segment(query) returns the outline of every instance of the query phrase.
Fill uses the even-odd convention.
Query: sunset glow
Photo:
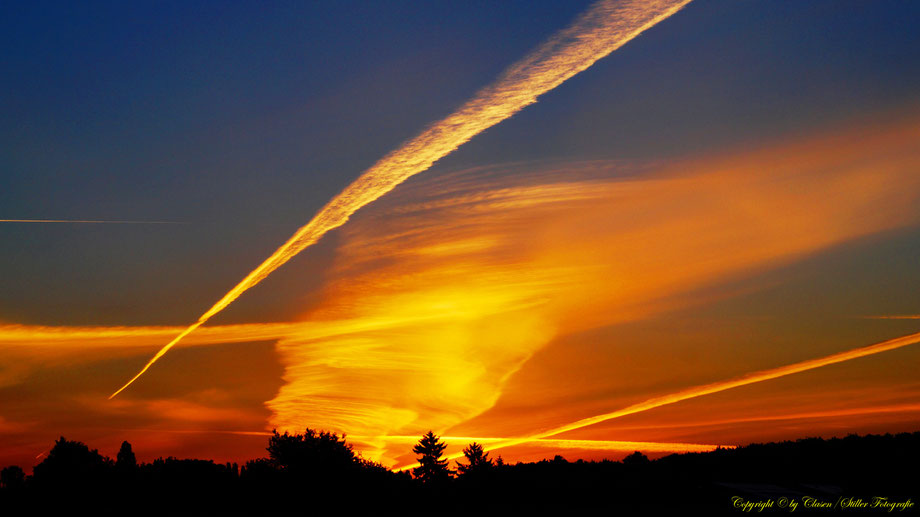
[[[688,389],[675,393],[653,398],[623,409],[587,418],[529,436],[488,443],[486,449],[491,450],[518,445],[542,439],[614,419],[691,399],[750,384],[760,382],[874,354],[888,351],[920,342],[920,332],[858,349],[843,352],[825,357],[764,371],[750,373],[739,378]],[[849,413],[828,414],[791,416],[785,418],[808,418],[816,416],[841,416]],[[449,459],[463,458],[463,453],[454,453]],[[882,413],[892,411],[890,408],[881,408],[875,412]],[[917,406],[897,407],[898,411],[906,409],[911,410]],[[407,469],[418,465],[414,464],[402,468]]]
[[[920,431],[920,268],[920,67],[916,64],[918,9],[888,0],[828,13],[833,4],[660,0],[452,3],[246,6],[95,6],[97,12],[0,11],[1,34],[10,39],[8,117],[4,118],[0,235],[0,467],[19,464],[27,475],[60,437],[82,441],[113,458],[127,440],[141,462],[169,456],[242,463],[265,455],[269,437],[312,429],[343,435],[361,457],[400,472],[419,465],[413,446],[429,431],[443,439],[452,468],[472,441],[509,464],[555,458],[618,461],[637,450],[654,459],[674,453],[702,453],[762,442]]]
[[[483,90],[451,116],[433,125],[424,132],[383,158],[323,207],[317,215],[191,325],[163,347],[136,375],[108,398],[113,398],[130,385],[171,348],[233,302],[244,292],[260,282],[275,270],[330,231],[346,223],[357,210],[383,196],[408,178],[425,170],[482,131],[510,117],[525,107],[536,102],[538,96],[556,87],[687,4],[691,0],[666,0],[617,2],[601,0],[572,25],[544,44],[536,51],[508,69],[499,81]]]

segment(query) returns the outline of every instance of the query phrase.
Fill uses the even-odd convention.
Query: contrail
[[[728,449],[735,448],[735,445],[721,444],[707,444],[672,442],[650,442],[572,439],[543,439],[532,441],[535,445],[547,448],[585,449],[596,450],[630,451],[639,449],[656,452],[706,452],[719,448]],[[273,432],[261,431],[214,430],[194,429],[157,429],[157,432],[184,434],[225,434],[245,436],[273,436]],[[392,443],[412,445],[419,440],[419,436],[397,435],[371,436],[347,435],[352,443],[368,440],[382,440]],[[467,444],[471,442],[476,442],[482,444],[504,441],[508,438],[486,437],[452,436],[439,436],[441,440],[450,444]],[[131,432],[147,431],[143,428],[122,428],[118,431]]]
[[[618,427],[618,429],[644,430],[653,429],[668,429],[692,427],[706,427],[720,425],[759,422],[829,418],[849,416],[861,416],[875,414],[920,412],[920,404],[902,404],[898,405],[856,408],[848,409],[793,413],[789,414],[756,416],[750,417],[703,421],[646,425],[636,425],[624,427]]]
[[[648,442],[624,441],[573,439],[539,439],[529,442],[533,445],[546,448],[568,449],[612,450],[617,451],[642,449],[647,451],[664,452],[706,452],[719,448],[736,448],[734,445],[685,443],[677,442]],[[371,436],[347,435],[354,441],[360,442],[366,440],[379,440],[402,445],[411,445],[418,442],[419,436],[397,435]],[[509,438],[458,436],[439,436],[440,440],[451,445],[468,444],[472,441],[481,444],[498,443],[505,442]]]
[[[0,223],[80,223],[103,224],[186,224],[182,222],[172,221],[146,221],[124,220],[62,220],[40,219],[0,219]]]
[[[381,159],[326,205],[304,226],[197,320],[165,346],[128,382],[108,398],[112,398],[129,386],[179,341],[229,305],[244,292],[254,286],[301,251],[316,242],[327,232],[345,224],[353,213],[382,196],[410,177],[424,171],[479,133],[510,117],[525,107],[536,102],[538,96],[550,91],[685,6],[691,0],[603,0],[593,5],[567,28],[559,32],[529,55],[506,70],[496,82],[482,90],[455,112]]]
[[[619,410],[586,418],[545,431],[524,437],[510,439],[504,442],[489,445],[484,449],[491,450],[508,447],[546,438],[606,421],[646,411],[670,404],[743,386],[806,371],[825,366],[900,348],[920,342],[920,332],[866,346],[841,352],[820,358],[808,360],[780,367],[754,372],[732,379],[686,389],[670,394],[652,398]],[[462,457],[462,452],[447,456],[448,460]],[[403,470],[414,468],[418,464],[412,464],[395,470]]]

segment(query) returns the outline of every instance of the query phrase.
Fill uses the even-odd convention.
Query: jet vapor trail
[[[647,425],[637,425],[625,427],[618,427],[618,429],[644,430],[653,429],[668,429],[694,427],[705,427],[721,425],[758,422],[767,422],[791,420],[817,419],[850,416],[862,416],[875,414],[920,412],[920,404],[901,404],[888,406],[855,408],[851,409],[793,413],[789,414],[770,415],[703,421]]]
[[[327,232],[345,224],[353,213],[382,196],[410,177],[424,171],[479,133],[510,117],[525,107],[536,102],[537,97],[553,89],[688,4],[691,0],[601,0],[575,20],[573,24],[558,33],[529,55],[506,70],[496,82],[482,90],[453,114],[431,126],[416,137],[385,156],[321,209],[312,219],[197,320],[165,346],[129,381],[108,398],[113,398],[130,385],[176,344],[301,251],[316,242]]]
[[[915,333],[874,344],[784,366],[750,373],[737,378],[685,389],[674,393],[652,398],[619,410],[586,418],[545,431],[524,437],[510,439],[504,442],[489,445],[484,449],[491,450],[508,447],[546,438],[606,421],[646,411],[670,404],[751,384],[802,372],[829,365],[900,348],[920,342],[920,333]],[[462,453],[446,456],[450,460],[462,457]],[[418,466],[415,464],[402,467],[396,470],[405,470]]]
[[[553,448],[625,451],[631,451],[639,449],[657,452],[707,452],[719,448],[734,448],[734,445],[722,445],[670,442],[645,442],[601,440],[569,439],[539,439],[529,442],[534,445],[547,448]],[[419,441],[419,436],[396,435],[372,436],[349,435],[352,440],[359,442],[365,440],[379,440],[402,445],[411,445]],[[480,444],[499,443],[504,442],[508,438],[457,436],[439,436],[440,440],[451,445],[469,444],[471,442],[476,442]]]

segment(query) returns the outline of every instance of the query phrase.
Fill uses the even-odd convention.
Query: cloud
[[[706,385],[692,387],[673,393],[654,397],[628,407],[582,419],[533,434],[490,445],[487,449],[492,450],[527,443],[531,441],[569,432],[611,420],[647,411],[668,405],[752,384],[766,381],[838,363],[893,350],[920,342],[920,332],[875,344],[781,367],[749,373],[739,377]],[[449,459],[453,459],[461,455],[454,455]]]
[[[916,223],[920,180],[915,173],[918,161],[916,120],[825,134],[750,151],[652,167],[625,167],[619,162],[556,164],[547,170],[536,164],[473,171],[418,181],[358,217],[343,232],[335,269],[317,307],[303,316],[307,320],[341,325],[342,334],[320,338],[308,334],[283,338],[277,345],[285,368],[284,385],[268,406],[273,411],[272,426],[292,430],[318,426],[365,436],[418,434],[430,428],[443,431],[490,408],[501,394],[504,383],[539,349],[560,335],[647,317],[701,302],[698,291],[792,261],[856,238]],[[375,458],[393,462],[383,442],[366,445]]]
[[[553,89],[679,10],[691,0],[600,0],[568,27],[558,33],[527,56],[507,69],[496,82],[486,87],[447,118],[436,123],[380,160],[331,200],[303,227],[192,324],[158,351],[138,373],[108,398],[113,398],[130,385],[176,344],[296,255],[319,240],[326,233],[345,224],[355,212],[389,192],[407,179],[430,168],[436,161],[446,156],[481,132],[497,124],[537,101],[537,97]]]
[[[539,350],[557,338],[593,328],[662,315],[668,311],[706,302],[699,290],[730,296],[718,286],[853,240],[917,223],[920,192],[918,122],[916,117],[882,123],[866,124],[748,151],[666,163],[639,164],[611,161],[495,166],[414,180],[355,219],[342,233],[333,270],[302,321],[204,327],[187,338],[190,346],[273,340],[283,368],[283,386],[266,404],[271,413],[267,427],[300,432],[306,427],[329,429],[363,437],[359,448],[369,457],[393,464],[403,452],[387,436],[417,436],[431,428],[441,433],[482,413],[498,402],[509,379]],[[102,358],[125,357],[156,348],[159,341],[182,327],[44,327],[6,324],[0,327],[1,365],[79,364]],[[179,421],[173,417],[196,412],[188,403],[222,409],[216,401],[163,396],[168,402],[139,409],[147,422],[161,417],[173,429]],[[479,436],[521,436],[499,422]],[[553,425],[518,414],[518,423],[536,431]],[[578,387],[541,386],[531,394],[536,398]],[[212,427],[233,416],[222,413],[199,424]]]

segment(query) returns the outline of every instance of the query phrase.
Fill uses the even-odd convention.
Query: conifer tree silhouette
[[[472,442],[469,446],[463,449],[463,453],[468,463],[464,464],[457,462],[458,470],[458,474],[462,476],[469,475],[476,475],[490,469],[493,465],[492,459],[488,457],[488,453],[484,451],[482,446],[476,442]]]
[[[412,470],[415,478],[426,484],[438,483],[443,482],[450,478],[452,473],[448,466],[448,460],[441,458],[442,454],[447,444],[441,441],[432,431],[428,431],[413,448],[413,452],[420,455],[418,458],[419,466]]]

